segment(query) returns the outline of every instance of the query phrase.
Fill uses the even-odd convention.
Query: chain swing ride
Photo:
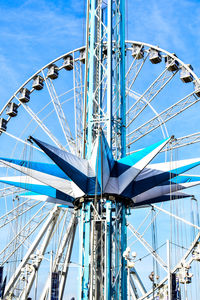
[[[200,142],[200,132],[178,137],[181,130],[175,127],[183,113],[190,119],[200,99],[200,81],[190,65],[183,63],[175,54],[146,43],[133,41],[125,41],[125,0],[87,0],[86,46],[76,49],[57,58],[39,70],[20,87],[1,109],[0,128],[2,143],[8,145],[8,149],[2,148],[0,156],[2,189],[0,191],[1,198],[5,198],[0,219],[0,230],[11,229],[7,242],[3,242],[0,251],[0,299],[66,299],[72,276],[71,270],[75,248],[79,248],[79,276],[78,299],[120,299],[124,300],[137,299],[198,299],[198,262],[200,258],[200,244],[198,202],[191,194],[182,193],[183,189],[190,188],[200,184],[200,176],[184,173],[200,165],[196,143]],[[185,152],[186,158],[174,159],[178,148],[182,147],[195,150]],[[137,265],[145,260],[147,255],[153,259],[153,267],[144,262],[143,268]],[[22,113],[27,126],[22,128],[18,112]],[[143,215],[142,223],[133,225],[134,219]],[[141,254],[138,260],[136,251],[131,254],[131,247]],[[166,251],[162,251],[161,240],[165,243]],[[190,270],[194,264],[194,280]],[[159,221],[161,236],[157,234]],[[41,288],[39,280],[42,277],[44,281]],[[186,213],[193,214],[190,221]],[[46,270],[47,262],[51,269]],[[188,212],[188,205],[190,200],[191,206]],[[161,213],[166,216],[160,219]],[[181,80],[184,84],[176,83]],[[163,97],[164,103],[160,103]]]

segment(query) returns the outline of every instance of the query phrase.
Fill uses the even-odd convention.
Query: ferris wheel
[[[7,284],[4,293],[13,299],[26,299],[31,292],[34,299],[46,299],[50,286],[48,265],[54,273],[60,272],[60,292],[63,296],[66,281],[72,281],[67,274],[71,264],[71,255],[74,240],[77,223],[77,217],[74,209],[67,205],[64,200],[57,203],[50,191],[48,196],[37,195],[34,191],[26,192],[37,180],[30,177],[16,171],[1,164],[1,179],[2,184],[1,225],[2,238],[1,258],[4,274],[7,274]],[[169,145],[162,150],[164,159],[169,161],[171,169],[176,165],[175,157],[177,149],[183,146],[191,150],[199,140],[199,132],[188,131],[186,136],[182,135],[188,125],[185,118],[189,118],[197,111],[200,93],[200,81],[190,66],[183,63],[177,56],[157,47],[144,43],[132,41],[126,41],[126,96],[128,100],[126,109],[127,123],[127,153],[132,153],[160,139],[165,138],[171,134],[175,136]],[[30,143],[28,139],[30,135],[36,136],[62,149],[66,149],[81,157],[82,153],[84,94],[84,78],[85,46],[60,56],[42,68],[24,83],[8,101],[1,110],[1,156],[30,161],[43,161],[44,157],[40,149],[35,145]],[[158,254],[152,239],[152,225],[157,233],[157,242],[160,235],[170,238],[169,230],[173,231],[176,225],[176,233],[170,235],[177,243],[179,255],[175,246],[171,250],[171,256],[176,255],[173,259],[173,270],[180,273],[180,282],[185,286],[183,293],[186,293],[187,289],[197,278],[191,278],[189,268],[199,260],[199,233],[198,214],[193,215],[196,223],[192,222],[187,212],[188,206],[183,207],[183,198],[191,195],[179,192],[179,181],[170,186],[175,192],[171,199],[178,199],[165,208],[163,204],[148,205],[147,199],[145,207],[137,210],[133,208],[133,217],[129,217],[130,240],[127,259],[135,266],[130,269],[129,288],[132,299],[144,299],[153,293],[161,295],[167,292],[165,285],[167,278],[167,261]],[[154,262],[141,273],[147,273],[145,281],[136,271],[139,263],[139,270],[146,255]],[[191,187],[199,183],[200,178],[196,176],[182,184],[182,188]],[[186,246],[186,239],[182,236],[191,234],[191,227],[197,234],[193,240],[189,239]],[[41,289],[39,275],[44,279],[43,268],[46,270],[43,293],[39,293]],[[137,253],[137,257],[129,255],[130,249]],[[78,255],[74,260],[78,268]],[[144,287],[151,285],[153,280],[153,289]],[[166,224],[159,224],[160,220],[165,220]],[[194,213],[196,201],[192,200],[193,205]],[[198,131],[198,117],[195,127]],[[151,281],[147,278],[151,273]],[[195,122],[195,115],[191,119]],[[139,250],[142,244],[144,249]],[[46,189],[44,182],[42,188]],[[186,218],[181,215],[183,211]],[[136,221],[134,214],[138,215]],[[167,218],[169,214],[171,223]],[[158,226],[156,230],[156,221]]]
[[[56,151],[73,154],[73,170],[68,162],[67,168],[75,172],[82,167],[82,158],[86,156],[84,144],[89,131],[89,119],[85,118],[85,110],[91,110],[85,105],[88,56],[88,45],[62,55],[40,69],[21,86],[4,105],[0,112],[1,151],[0,156],[1,207],[0,226],[2,239],[0,253],[0,286],[2,299],[55,299],[68,299],[79,294],[77,283],[78,270],[82,268],[79,258],[86,249],[87,244],[82,248],[77,244],[83,233],[83,223],[87,223],[87,214],[84,219],[79,207],[84,200],[81,187],[75,182],[76,190],[70,187],[60,166]],[[200,82],[191,65],[183,63],[176,55],[158,47],[147,43],[132,41],[125,41],[125,51],[126,143],[124,152],[129,156],[149,154],[154,150],[157,155],[150,156],[149,160],[137,174],[135,188],[131,203],[128,198],[128,216],[125,226],[127,230],[127,246],[123,252],[127,277],[123,282],[127,284],[127,298],[132,299],[168,299],[170,291],[174,293],[170,299],[198,299],[200,244],[198,205],[197,188],[193,188],[200,184],[200,177],[194,172],[200,163],[200,155],[197,144],[200,140],[199,119]],[[94,93],[94,106],[91,114],[99,126],[92,128],[101,143],[103,138],[108,139],[109,125],[107,118],[109,107],[107,103],[109,85],[107,72],[109,56],[108,46],[105,42],[101,47],[101,89],[97,89],[101,96],[102,102],[100,106]],[[114,96],[112,109],[114,130],[110,129],[112,137],[113,158],[119,161],[119,148],[121,150],[119,104]],[[95,279],[90,281],[91,287],[87,287],[87,295],[81,299],[98,299],[94,291],[96,287],[100,291],[106,280],[106,275],[100,281],[101,274],[97,273]],[[167,171],[170,176],[156,182],[144,181],[152,170]],[[115,262],[115,273],[112,269],[111,282],[115,294],[108,296],[117,299],[117,291],[121,289],[118,279],[119,268]],[[111,90],[116,96],[119,92],[118,81],[114,76]],[[100,256],[90,253],[90,264],[100,257],[103,262],[104,253]],[[113,247],[116,253],[118,235],[115,231],[112,239]],[[110,222],[117,223],[117,215],[113,215]],[[102,237],[97,236],[93,242],[94,247]],[[84,270],[83,278],[90,277],[92,272],[88,273]],[[90,146],[95,150],[95,138]],[[96,200],[99,196],[98,191],[94,190]],[[100,74],[97,65],[94,74]],[[99,218],[93,230],[101,223]],[[81,159],[79,166],[74,157]],[[98,216],[95,205],[92,210]],[[194,169],[190,174],[181,174]],[[105,213],[104,209],[102,213],[104,223]],[[104,152],[109,148],[105,143]],[[190,187],[189,192],[181,191]],[[45,172],[47,165],[50,173]],[[101,241],[101,247],[104,242],[104,237]],[[116,231],[121,227],[115,226]]]

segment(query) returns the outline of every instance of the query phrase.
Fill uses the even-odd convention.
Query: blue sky
[[[85,28],[84,23],[86,0],[73,0],[69,1],[65,0],[50,1],[44,0],[30,0],[24,1],[14,0],[6,1],[0,0],[0,67],[1,71],[0,82],[1,106],[5,103],[20,85],[41,67],[60,55],[84,44]],[[159,0],[126,0],[127,10],[126,38],[130,40],[138,40],[158,45],[162,48],[176,53],[184,62],[192,64],[196,73],[200,75],[200,1],[184,0],[173,0],[169,1]]]
[[[10,96],[20,84],[24,82],[32,73],[56,57],[74,48],[81,46],[84,42],[84,24],[83,19],[85,8],[85,0],[77,1],[49,1],[41,0],[15,1],[0,1],[0,12],[1,16],[0,23],[0,37],[1,43],[0,50],[1,80],[1,96],[2,102]],[[152,43],[175,53],[185,61],[192,64],[197,72],[200,72],[199,60],[200,48],[200,2],[189,0],[177,1],[179,0],[166,1],[162,0],[158,1],[153,0],[145,1],[135,0],[133,1],[127,0],[128,14],[128,31],[126,35],[128,39],[139,40]]]

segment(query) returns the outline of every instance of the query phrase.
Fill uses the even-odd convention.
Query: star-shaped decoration
[[[151,164],[152,159],[164,148],[171,138],[167,138],[144,149],[138,151],[119,160],[115,160],[102,130],[101,129],[96,139],[90,159],[84,159],[32,137],[31,138],[53,162],[51,164],[22,160],[4,158],[0,158],[0,162],[23,173],[23,176],[1,177],[0,182],[12,185],[27,190],[22,196],[40,200],[48,201],[53,203],[62,204],[72,207],[76,204],[79,199],[99,197],[113,197],[122,201],[126,201],[127,205],[132,207],[137,206],[143,206],[149,204],[192,196],[181,192],[181,190],[200,184],[200,176],[182,174],[200,164],[200,158],[184,160],[173,162],[173,169],[170,162]]]

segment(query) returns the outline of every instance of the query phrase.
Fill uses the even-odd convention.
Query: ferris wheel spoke
[[[44,236],[44,240],[41,247],[42,252],[44,253],[47,246],[57,220],[60,212],[60,208],[56,205],[51,211],[49,214],[47,219],[45,223],[36,237],[31,246],[28,250],[22,261],[18,266],[13,275],[6,286],[5,289],[4,298],[9,297],[15,288],[17,282],[22,271],[25,266],[29,267],[30,266],[26,263],[30,260],[31,255],[35,253],[34,252],[38,246],[41,241],[41,240]],[[35,270],[33,266],[32,267],[29,271],[35,272]],[[39,261],[40,262],[41,257],[40,259],[39,255],[36,255],[36,257]]]
[[[26,140],[22,140],[22,139],[10,133],[7,132],[7,131],[3,133],[5,133],[5,134],[14,139],[20,142],[33,148],[41,152],[43,152],[41,149],[35,146]]]
[[[18,194],[24,191],[22,190],[24,189],[13,187],[5,187],[7,188],[0,189],[0,198],[5,197],[11,195]],[[0,221],[1,219],[3,217],[0,217]],[[6,166],[1,166],[4,167]]]
[[[55,144],[56,145],[61,149],[65,150],[65,149],[55,137],[52,133],[40,119],[37,114],[35,114],[27,104],[23,103],[21,103],[24,108],[27,112],[35,121],[40,127],[49,137]],[[18,101],[20,102],[19,98],[16,96],[15,96]]]
[[[46,249],[51,239],[55,233],[56,229],[61,221],[64,215],[63,213],[59,219],[59,217],[58,215],[57,222],[52,221],[52,223],[49,228],[39,249],[37,249],[37,256],[36,254],[34,255],[33,253],[34,259],[32,259],[32,263],[31,265],[27,264],[27,267],[30,268],[30,269],[28,276],[26,286],[22,291],[20,295],[20,299],[25,300],[26,300],[29,294],[34,282],[36,273],[37,272],[39,271],[41,263],[42,263]]]
[[[66,140],[69,148],[74,154],[74,149],[75,145],[74,138],[73,140],[72,134],[65,115],[63,110],[58,96],[54,85],[51,79],[50,78],[46,78],[44,73],[42,70],[42,72],[46,86],[52,102],[61,127]]]
[[[12,214],[19,209],[28,202],[30,202],[30,199],[27,200],[13,208],[13,209],[10,210],[0,217],[0,222],[4,222],[4,220],[8,221],[7,220],[10,214]],[[7,191],[7,188],[3,189],[1,191],[4,197],[4,192]],[[8,188],[8,190],[13,189],[19,189],[17,188]]]
[[[163,71],[154,81],[139,98],[132,106],[128,109],[127,114],[129,114],[129,118],[130,120],[126,127],[128,128],[132,123],[142,112],[148,105],[163,89],[171,80],[176,74],[179,71],[169,72],[167,68],[166,67]],[[145,101],[142,101],[144,97]],[[127,92],[129,93],[129,89]]]
[[[158,205],[152,204],[153,207],[160,211],[161,211],[166,214],[184,223],[197,229],[200,230],[200,227],[180,217],[162,208],[157,206]]]
[[[161,211],[158,211],[154,216],[146,227],[140,235],[141,238],[143,238],[145,234],[148,230],[152,224],[156,219],[158,215],[159,215]],[[143,221],[139,227],[138,227],[136,231],[138,232],[139,228],[142,226],[147,219],[146,217],[144,220],[144,222]],[[134,246],[132,245],[139,241],[140,240],[137,239],[131,243],[130,246]],[[149,213],[147,216],[149,216],[151,212],[150,210]],[[135,236],[134,233],[133,235]]]
[[[199,102],[200,98],[199,98],[192,92],[168,108],[166,109],[157,116],[154,117],[128,134],[127,137],[130,139],[131,136],[131,141],[126,145],[129,146],[134,143],[141,138],[145,136],[160,126],[160,120],[165,123],[175,117],[179,114],[183,112],[190,107],[198,102]]]
[[[55,111],[53,108],[45,117],[43,117],[41,121],[43,122],[51,116]],[[74,98],[74,96],[73,96],[71,97],[70,97],[66,99],[61,102],[61,106],[68,102],[72,101]],[[33,118],[29,123],[25,129],[26,132],[27,129],[33,121]],[[32,136],[34,132],[35,132],[39,125],[37,125],[37,126],[34,130],[32,134]],[[43,111],[45,107],[47,107],[46,105],[43,109],[38,112],[38,114]],[[36,147],[34,147],[38,150],[42,152],[43,152],[42,150]],[[47,104],[51,104],[51,100],[50,102]],[[24,142],[23,140],[20,141]]]
[[[126,73],[125,77],[128,78],[126,77],[131,77],[132,70],[134,74],[135,74],[135,70],[134,72],[133,70],[138,68],[134,65],[138,63],[139,64],[140,64],[140,60],[137,59],[137,56],[135,56],[132,61]],[[140,44],[140,48],[139,51],[141,51],[143,47],[143,43],[141,46]],[[126,49],[129,50],[133,50],[130,48]]]
[[[44,213],[44,208],[46,204],[45,202],[43,205],[31,218],[17,233],[5,247],[0,253],[0,259],[1,265],[4,265],[15,253],[23,244],[23,247],[26,241],[37,229],[47,217],[48,216],[48,212]]]
[[[75,235],[76,230],[76,226],[74,223],[74,228],[72,230],[69,242],[68,249],[68,250],[65,257],[63,268],[61,274],[60,290],[59,295],[60,293],[60,299],[64,298],[63,297],[65,285],[67,277],[69,266],[72,251]]]
[[[83,63],[77,60],[74,64],[73,72],[74,100],[74,118],[75,130],[76,150],[76,154],[80,156],[82,144],[82,126],[83,106],[83,74],[82,67]]]
[[[23,209],[23,205],[21,205],[17,206],[18,209],[21,208],[20,210],[21,211],[16,213],[16,211],[17,209],[15,208],[12,210],[8,212],[8,213],[1,217],[0,221],[1,221],[0,225],[0,229],[7,225],[18,218],[20,216],[21,216],[27,212],[34,208],[42,202],[38,201],[32,205],[33,204],[28,205],[26,204],[28,204],[30,200],[27,201],[23,202],[25,203],[22,203],[28,206]],[[9,215],[11,215],[10,217],[9,219]]]
[[[60,286],[59,293],[59,298],[62,299],[63,295],[64,288],[69,266],[72,249],[75,234],[77,223],[77,218],[75,213],[74,212],[69,223],[67,229],[65,233],[62,237],[62,241],[59,245],[52,265],[52,272],[58,272],[61,274],[60,279],[59,288]],[[51,280],[51,276],[49,275],[42,293],[41,300],[45,300],[49,294],[50,284]]]
[[[196,236],[194,240],[189,248],[181,259],[171,271],[171,273],[175,273],[185,262],[186,264],[186,260],[190,254],[194,251],[197,246],[198,246],[200,237],[200,231]],[[152,297],[148,297],[151,295],[161,287],[162,287],[164,283],[168,280],[168,276],[166,276],[156,285],[154,289],[149,291],[144,295],[137,300],[152,299],[154,298]],[[189,265],[194,260],[193,257],[190,260]]]
[[[178,148],[190,145],[200,142],[200,132],[198,132],[185,136],[178,138],[174,138],[171,143],[170,146],[171,147],[163,147],[165,148],[160,151],[162,152],[167,150],[171,150],[178,149]]]
[[[140,242],[147,250],[155,259],[166,272],[167,272],[167,266],[166,264],[162,259],[155,251],[147,242],[134,228],[131,224],[128,224],[128,227],[130,230]]]
[[[138,60],[136,64],[134,65],[136,59],[135,57],[129,69],[126,74],[127,81],[126,88],[129,91],[131,89],[140,73],[149,55],[149,51],[146,56],[141,60]],[[129,92],[126,92],[126,96],[128,93]]]

